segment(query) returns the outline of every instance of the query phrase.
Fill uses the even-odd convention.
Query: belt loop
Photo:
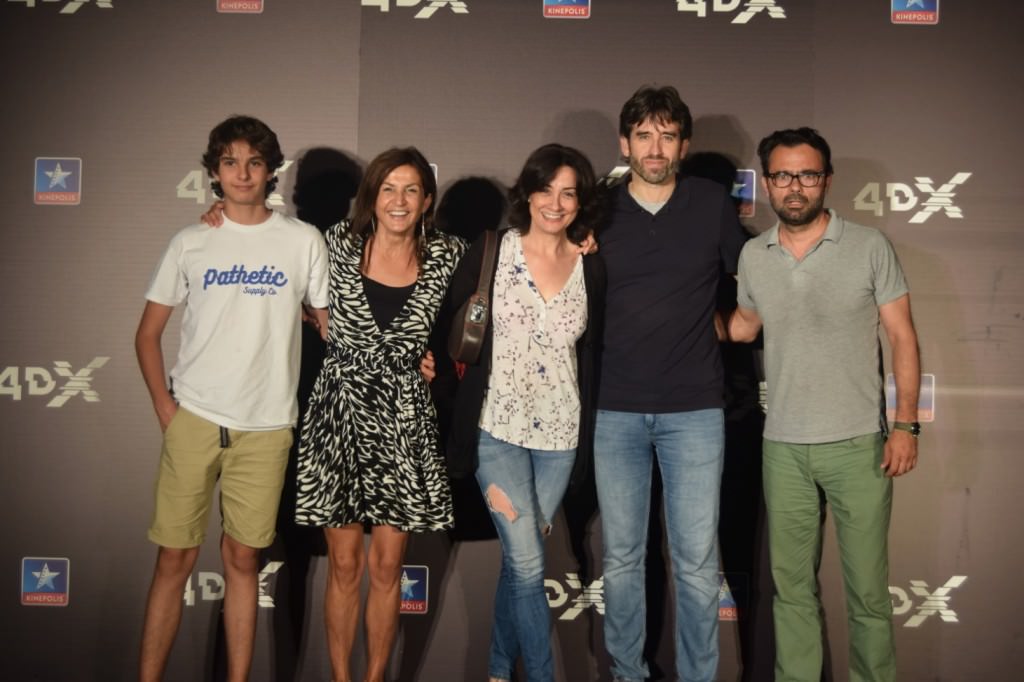
[[[220,441],[220,448],[226,448],[230,446],[229,430],[225,427],[221,426],[219,427]]]

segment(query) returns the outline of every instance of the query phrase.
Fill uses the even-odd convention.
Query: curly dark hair
[[[235,141],[245,141],[253,149],[257,151],[267,164],[271,174],[283,165],[284,159],[276,134],[264,122],[249,116],[235,115],[218,124],[210,133],[208,145],[201,161],[209,177],[213,177],[219,167],[220,159]],[[268,181],[265,191],[267,197],[273,192],[277,184],[276,174]],[[217,197],[223,197],[219,182],[213,182],[212,188]]]

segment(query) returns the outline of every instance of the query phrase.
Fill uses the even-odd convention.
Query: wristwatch
[[[921,430],[920,423],[916,421],[912,422],[908,422],[894,421],[892,425],[893,430],[900,430],[908,432],[915,438],[919,437]]]

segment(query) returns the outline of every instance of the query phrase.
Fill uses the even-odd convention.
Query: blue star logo
[[[401,599],[413,599],[413,589],[416,584],[418,584],[419,580],[413,580],[409,578],[407,572],[403,570],[400,582]]]
[[[58,572],[54,572],[49,569],[48,564],[45,563],[40,571],[33,571],[32,575],[38,579],[36,589],[40,589],[47,587],[52,590],[56,590],[56,586],[52,583],[54,579],[61,574]]]
[[[57,162],[53,171],[45,171],[45,175],[50,178],[49,188],[51,189],[59,185],[61,187],[67,189],[66,180],[72,173],[69,171],[63,171],[59,162]]]

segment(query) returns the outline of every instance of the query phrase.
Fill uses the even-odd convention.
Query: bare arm
[[[313,315],[317,322],[317,327],[320,332],[321,337],[325,342],[328,336],[329,320],[328,308],[313,308]]]
[[[167,387],[161,341],[162,335],[168,320],[173,311],[173,307],[147,301],[135,338],[135,348],[141,372],[150,394],[162,432],[166,429],[177,410],[177,405]]]
[[[314,308],[303,303],[301,317],[302,321],[313,327],[317,330],[323,341],[327,341],[328,330],[329,312],[327,308]]]
[[[754,310],[745,308],[741,306],[735,309],[729,317],[727,327],[727,339],[732,341],[741,342],[751,342],[755,340],[762,326],[762,321],[758,315]]]
[[[892,364],[896,387],[896,421],[912,422],[917,420],[917,410],[920,386],[920,366],[918,342],[911,314],[909,295],[905,295],[879,307],[880,319],[890,344],[892,352]],[[907,431],[893,430],[886,444],[882,467],[888,476],[899,476],[909,472],[917,465],[917,440]]]

